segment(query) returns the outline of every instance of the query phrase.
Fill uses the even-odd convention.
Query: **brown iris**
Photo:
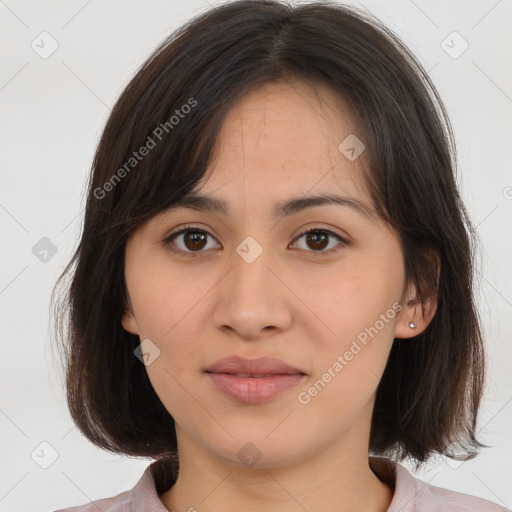
[[[313,232],[307,233],[306,239],[308,244],[311,248],[321,250],[325,248],[327,244],[328,236],[320,232],[311,231]]]
[[[201,250],[206,244],[207,234],[199,231],[195,231],[191,230],[192,231],[187,231],[184,235],[184,242],[187,249],[192,250],[196,249]],[[188,246],[189,241],[193,246]]]

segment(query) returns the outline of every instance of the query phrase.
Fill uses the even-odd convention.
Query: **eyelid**
[[[340,251],[341,247],[349,245],[347,238],[343,237],[330,229],[320,226],[314,226],[306,228],[295,235],[292,244],[295,244],[302,236],[311,232],[320,232],[325,234],[328,236],[337,238],[340,242],[335,247],[325,251],[304,251],[313,256],[327,256]],[[206,229],[196,224],[189,224],[177,228],[164,236],[160,243],[163,245],[167,245],[180,235],[188,231],[198,231],[203,232],[217,241],[215,237]],[[178,249],[171,249],[173,252],[182,254],[188,256],[199,255],[208,251],[185,251]]]
[[[292,243],[295,244],[302,236],[311,232],[320,232],[326,234],[330,237],[334,237],[338,239],[340,243],[338,243],[335,247],[325,251],[304,251],[314,257],[321,256],[327,257],[334,254],[340,251],[342,247],[349,245],[349,241],[345,238],[330,229],[324,227],[318,226],[314,226],[312,227],[308,227],[296,234]]]
[[[209,231],[209,230],[200,226],[196,224],[187,224],[168,232],[160,242],[164,245],[168,243],[173,239],[179,235],[185,232],[190,231],[200,231],[206,233],[213,238],[215,238]]]

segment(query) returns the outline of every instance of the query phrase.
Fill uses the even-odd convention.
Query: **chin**
[[[286,439],[275,432],[269,435],[270,430],[266,430],[265,433],[259,436],[255,435],[250,436],[246,434],[244,435],[235,436],[228,441],[224,440],[221,444],[216,446],[210,444],[210,449],[219,457],[232,464],[250,469],[270,469],[289,465],[307,457],[308,450],[304,451],[303,437],[301,443],[295,443],[288,435]],[[311,453],[315,453],[315,447],[310,448]],[[303,449],[300,451],[296,450],[298,445]],[[269,439],[272,435],[274,439]]]

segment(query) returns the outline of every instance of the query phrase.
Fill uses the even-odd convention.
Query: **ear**
[[[405,302],[405,306],[401,310],[395,325],[395,332],[394,337],[404,339],[413,337],[423,332],[427,327],[435,314],[437,307],[437,301],[434,297],[421,304],[419,300],[415,297]],[[411,322],[415,323],[415,327],[411,327]]]
[[[131,305],[125,309],[125,313],[123,314],[121,322],[124,329],[129,332],[133,334],[139,334],[139,330],[137,321],[132,311]]]
[[[405,339],[413,337],[423,332],[427,327],[434,316],[437,309],[437,292],[439,283],[440,271],[440,260],[437,254],[431,253],[436,260],[437,272],[435,291],[431,296],[427,298],[423,304],[419,302],[416,285],[410,284],[404,301],[400,302],[404,305],[398,316],[395,326],[395,338]],[[411,322],[415,323],[415,327],[411,327]]]

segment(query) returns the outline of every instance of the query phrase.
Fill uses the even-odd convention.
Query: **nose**
[[[289,328],[292,317],[290,304],[293,299],[293,295],[286,286],[286,280],[280,274],[278,262],[272,259],[270,250],[266,250],[253,239],[244,246],[243,242],[232,256],[232,267],[219,284],[213,317],[216,328],[227,332],[232,331],[245,340],[255,340],[278,333]]]

